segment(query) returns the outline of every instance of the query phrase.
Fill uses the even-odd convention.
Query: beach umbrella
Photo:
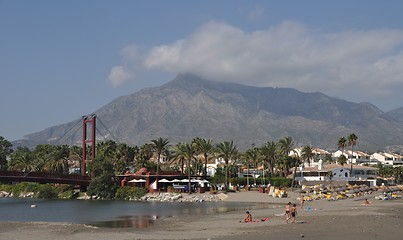
[[[134,183],[142,182],[146,182],[146,180],[142,179],[132,179],[134,180],[130,180],[129,182]]]

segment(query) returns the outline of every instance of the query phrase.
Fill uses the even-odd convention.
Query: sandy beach
[[[403,199],[383,201],[375,200],[373,196],[367,196],[372,204],[364,205],[364,197],[335,201],[317,200],[306,202],[304,210],[298,209],[297,223],[286,225],[283,206],[289,201],[298,204],[298,193],[289,192],[289,196],[285,198],[273,198],[267,194],[255,192],[240,192],[219,195],[223,201],[243,202],[247,206],[252,203],[261,202],[278,204],[280,208],[257,209],[251,210],[254,219],[259,222],[245,223],[238,222],[245,217],[245,212],[238,211],[212,215],[195,216],[175,217],[156,221],[153,226],[145,229],[121,228],[99,228],[77,224],[59,223],[34,223],[0,222],[0,240],[23,240],[27,239],[38,240],[54,240],[61,239],[72,240],[76,239],[97,240],[112,239],[117,240],[140,239],[250,239],[324,239],[330,240],[337,239],[403,239]],[[265,218],[270,218],[265,221],[259,221]]]

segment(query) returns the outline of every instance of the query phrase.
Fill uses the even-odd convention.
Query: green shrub
[[[47,184],[42,184],[44,185],[39,185],[39,189],[36,195],[37,198],[44,199],[53,199],[58,198],[58,193],[57,188]]]
[[[148,192],[147,189],[134,187],[122,186],[118,188],[115,195],[115,199],[126,200],[135,198],[139,198],[143,196]]]

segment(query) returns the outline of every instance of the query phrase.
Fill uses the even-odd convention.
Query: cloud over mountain
[[[202,26],[187,37],[174,42],[152,47],[142,55],[143,66],[149,70],[161,70],[173,73],[190,72],[209,79],[220,79],[228,82],[239,83],[255,86],[291,87],[304,91],[320,91],[330,95],[357,101],[365,101],[395,97],[399,98],[400,94],[397,90],[403,86],[403,30],[385,29],[375,29],[366,31],[352,30],[330,33],[320,29],[313,29],[294,21],[286,21],[279,25],[258,31],[247,32],[223,22],[211,21]]]

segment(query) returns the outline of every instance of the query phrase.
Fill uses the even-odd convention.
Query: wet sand
[[[246,207],[256,202],[272,203],[277,204],[280,208],[255,209],[250,211],[256,221],[267,217],[269,220],[250,223],[240,223],[246,213],[239,211],[212,215],[175,217],[155,221],[154,225],[146,229],[120,228],[97,228],[78,224],[48,223],[30,223],[0,222],[0,240],[28,239],[37,240],[73,240],[77,239],[96,240],[112,239],[116,240],[139,239],[249,239],[325,239],[329,240],[342,239],[365,239],[369,240],[376,239],[403,239],[403,199],[383,201],[376,200],[371,196],[367,198],[373,203],[369,205],[363,205],[363,198],[349,199],[335,201],[317,200],[306,202],[304,210],[298,209],[297,223],[286,225],[283,206],[289,201],[298,204],[297,198],[299,194],[289,192],[289,197],[281,199],[272,197],[267,194],[255,192],[238,192],[220,196],[223,201],[244,202]]]

